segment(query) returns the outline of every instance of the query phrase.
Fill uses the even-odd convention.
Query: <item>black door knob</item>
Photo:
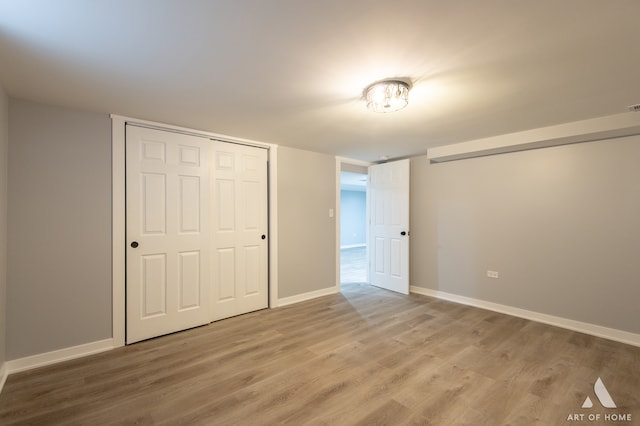
[[[262,240],[266,239],[266,235],[263,234],[261,237]]]
[[[407,234],[406,231],[401,231],[401,235],[404,236]]]
[[[136,241],[134,241],[131,243],[131,247],[133,248],[137,248],[139,245],[140,244]]]

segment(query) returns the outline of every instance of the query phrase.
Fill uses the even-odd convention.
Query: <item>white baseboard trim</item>
[[[627,344],[640,347],[640,334],[633,333],[587,323],[523,309],[449,293],[415,286],[410,286],[410,292],[484,309],[530,320],[567,329]]]
[[[297,303],[304,301],[309,300],[327,295],[334,294],[339,292],[339,287],[337,286],[327,288],[310,292],[284,298],[278,299],[276,307],[280,307]]]
[[[6,367],[6,363],[3,363],[1,367],[0,368],[0,392],[1,394],[4,385],[8,376],[8,373]]]
[[[114,345],[113,338],[103,340],[89,343],[72,347],[26,357],[8,361],[5,363],[7,375],[36,368],[86,356],[113,349]]]
[[[348,249],[353,248],[366,247],[366,243],[361,243],[363,244],[356,244],[346,245],[342,245],[341,244],[340,249]]]

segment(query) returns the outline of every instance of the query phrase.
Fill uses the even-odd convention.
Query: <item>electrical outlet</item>
[[[487,272],[487,277],[497,279],[499,278],[499,273],[497,271],[493,271],[489,270]]]

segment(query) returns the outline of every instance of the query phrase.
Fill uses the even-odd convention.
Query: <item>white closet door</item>
[[[126,130],[126,175],[127,273],[126,278],[127,344],[204,324],[210,321],[210,285],[211,279],[209,263],[210,251],[209,203],[210,179],[209,164],[211,143],[208,139],[127,125]]]
[[[268,307],[268,263],[267,160],[267,149],[215,141],[213,150],[212,167],[214,176],[212,188],[212,209],[213,245],[211,265],[213,269],[212,319],[217,320],[261,309]]]
[[[409,168],[409,160],[401,160],[369,167],[369,183],[368,188],[370,199],[369,209],[370,221],[369,255],[370,259],[370,284],[409,295],[409,181],[410,177]]]

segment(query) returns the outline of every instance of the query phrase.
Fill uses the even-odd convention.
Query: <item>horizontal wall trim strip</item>
[[[277,303],[277,307],[280,307],[297,303],[305,301],[332,294],[339,293],[340,290],[338,286],[337,286],[327,288],[310,292],[288,297],[278,299]]]
[[[113,338],[103,340],[89,343],[35,355],[8,361],[5,363],[7,374],[11,374],[36,368],[53,364],[86,356],[114,349]]]
[[[640,347],[640,334],[633,333],[605,327],[573,320],[514,307],[458,295],[441,291],[423,288],[411,285],[410,292],[475,307],[526,319],[583,333],[631,345]]]
[[[431,148],[427,149],[427,158],[435,163],[504,153],[606,139],[640,134],[640,113],[633,112],[618,114],[546,127],[507,134]]]

